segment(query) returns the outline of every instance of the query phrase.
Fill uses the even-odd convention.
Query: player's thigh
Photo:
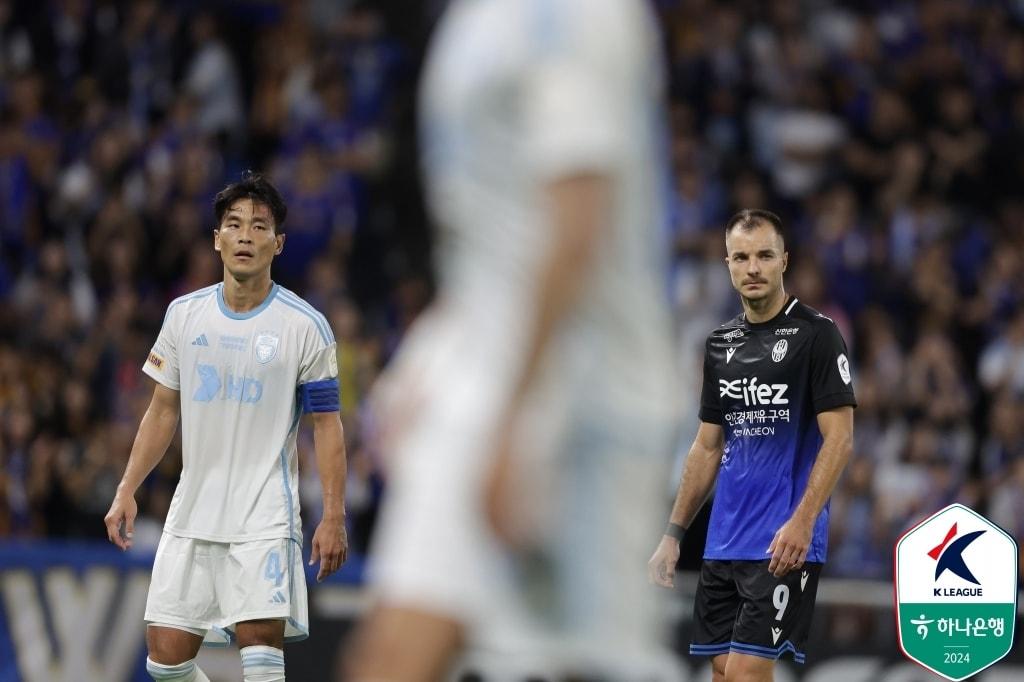
[[[284,619],[261,619],[238,622],[235,627],[235,633],[239,648],[260,645],[282,649],[284,644],[285,623]]]
[[[727,664],[730,654],[720,654],[712,658],[712,682],[725,682],[725,677]]]
[[[365,619],[350,641],[348,655],[344,657],[345,670],[339,679],[364,680],[393,680],[405,682],[425,682],[443,678],[445,671],[462,645],[464,633],[460,622],[441,614],[417,609],[382,605],[373,610]]]
[[[195,658],[203,642],[203,636],[177,628],[150,624],[146,629],[146,639],[149,658],[155,662],[164,665],[177,665]]]
[[[724,682],[772,682],[774,672],[775,660],[758,656],[738,653],[734,651],[728,655],[725,670]]]
[[[697,592],[694,604],[694,618],[695,628],[691,653],[712,655],[728,652],[730,643],[733,639],[733,630],[741,604],[741,598],[737,590],[733,575],[733,561],[724,561],[706,560],[702,564],[698,580]]]
[[[803,663],[804,649],[812,619],[817,587],[822,565],[818,563],[808,563],[778,579],[768,571],[768,561],[758,562],[744,562],[737,567],[736,577],[743,604],[737,619],[734,637],[733,651],[758,656],[776,658],[787,651],[791,652],[798,663]]]

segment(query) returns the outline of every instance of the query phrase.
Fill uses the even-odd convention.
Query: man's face
[[[736,227],[726,237],[727,256],[726,258],[733,286],[745,300],[754,301],[771,297],[782,288],[783,274],[788,264],[788,254],[784,250],[782,239],[770,225],[761,223],[751,231]]]
[[[240,280],[248,279],[269,269],[274,256],[281,252],[286,236],[276,234],[274,220],[269,207],[245,197],[233,203],[224,214],[220,225],[214,234],[214,247],[220,254],[225,267],[232,276]]]

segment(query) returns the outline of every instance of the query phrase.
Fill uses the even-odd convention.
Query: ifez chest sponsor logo
[[[1018,552],[1015,540],[999,527],[966,506],[953,503],[908,530],[896,543],[894,580],[897,626],[900,647],[908,658],[949,680],[962,680],[992,665],[1008,654],[1013,643],[1017,598]]]

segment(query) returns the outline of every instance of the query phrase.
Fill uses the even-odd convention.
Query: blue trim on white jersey
[[[172,308],[181,303],[204,298],[216,292],[220,284],[215,284],[181,296],[173,300],[167,307],[164,318],[165,324]]]
[[[294,581],[295,577],[294,544],[299,544],[294,535],[295,522],[293,514],[293,499],[289,482],[289,471],[286,452],[287,444],[298,425],[301,414],[301,408],[296,403],[296,410],[285,443],[280,452],[280,458],[282,474],[282,480],[288,511],[289,542],[287,546],[287,558],[289,569],[289,603],[294,603],[295,593]],[[301,641],[309,637],[308,628],[302,626],[290,616],[286,621],[301,634],[290,637],[285,637],[284,641],[288,643]]]
[[[303,313],[313,321],[326,345],[334,343],[335,339],[330,327],[324,316],[307,302],[289,290],[282,288],[280,294],[279,301]]]
[[[272,283],[270,291],[266,298],[254,309],[241,313],[235,312],[228,307],[224,299],[223,288],[223,284],[217,285],[217,301],[221,312],[228,318],[238,320],[245,320],[254,317],[266,309],[277,295],[280,288],[279,285]]]

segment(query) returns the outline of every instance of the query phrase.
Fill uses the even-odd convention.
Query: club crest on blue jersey
[[[780,339],[775,345],[772,352],[772,360],[775,362],[780,362],[786,355],[788,348],[788,342],[784,339]]]
[[[257,361],[262,364],[270,362],[276,355],[279,346],[280,338],[276,332],[270,331],[263,331],[256,335],[254,345],[254,349]]]

